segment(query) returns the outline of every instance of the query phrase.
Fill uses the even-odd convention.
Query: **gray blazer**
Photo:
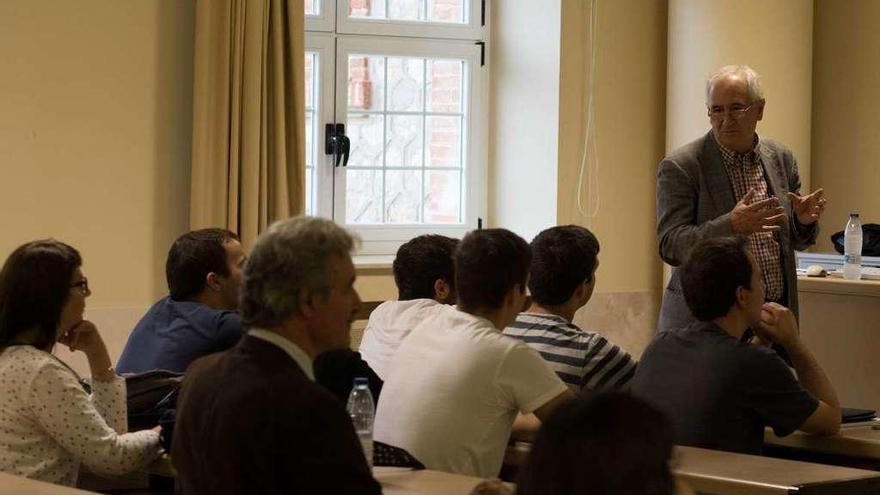
[[[688,325],[695,320],[684,301],[677,267],[686,259],[690,248],[703,239],[719,236],[733,236],[730,218],[730,213],[738,201],[723,164],[720,149],[711,131],[702,137],[676,150],[659,163],[657,182],[657,234],[660,257],[673,267],[670,281],[665,291],[657,329],[663,331]],[[770,193],[778,198],[785,209],[789,220],[778,233],[785,286],[783,297],[787,306],[797,315],[798,311],[797,284],[794,250],[802,250],[815,243],[818,232],[818,222],[808,226],[801,225],[792,213],[791,203],[787,195],[789,191],[799,194],[801,185],[796,162],[790,150],[773,140],[760,139],[759,151]]]

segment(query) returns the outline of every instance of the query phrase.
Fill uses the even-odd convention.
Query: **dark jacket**
[[[181,491],[184,495],[205,494],[217,495],[230,494],[380,494],[381,487],[372,477],[349,417],[340,401],[320,386],[312,382],[289,355],[275,345],[246,335],[236,346],[226,352],[198,359],[189,369],[180,394],[172,453]]]

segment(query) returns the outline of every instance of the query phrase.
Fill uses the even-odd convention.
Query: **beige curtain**
[[[273,221],[302,213],[304,206],[305,145],[304,128],[304,10],[301,0],[198,0],[196,7],[192,167],[190,228],[225,227],[238,233],[245,247],[249,247],[260,233]]]

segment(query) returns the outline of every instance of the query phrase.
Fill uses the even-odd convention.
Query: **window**
[[[306,205],[307,213],[326,216],[360,233],[364,241],[362,255],[390,255],[410,237],[430,232],[459,237],[477,226],[478,218],[485,217],[486,169],[487,68],[484,64],[484,7],[480,0],[306,0],[306,15]],[[325,153],[326,124],[343,124],[350,143],[348,163]]]

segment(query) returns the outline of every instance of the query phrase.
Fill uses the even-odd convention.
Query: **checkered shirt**
[[[764,200],[770,197],[768,186],[758,150],[759,139],[756,135],[753,149],[745,153],[740,153],[727,149],[719,144],[724,165],[729,179],[733,187],[735,198],[737,202],[751,189],[756,189],[752,202]],[[772,232],[757,232],[748,236],[748,247],[755,256],[762,272],[765,289],[765,298],[770,301],[778,301],[782,299],[784,283],[780,250],[780,245],[776,234]]]

